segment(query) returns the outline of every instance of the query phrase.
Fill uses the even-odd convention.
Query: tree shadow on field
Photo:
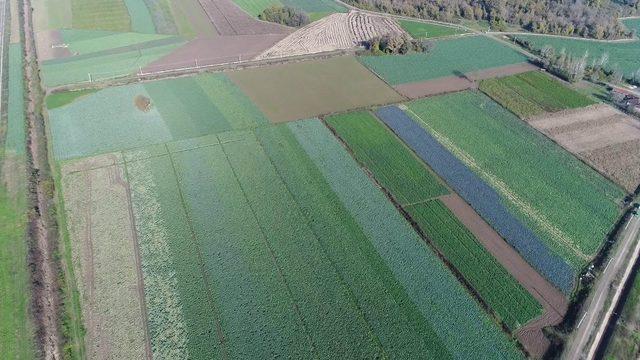
[[[455,76],[466,80],[470,82],[473,82],[473,80],[468,78],[466,74],[459,70],[453,70],[452,73]]]

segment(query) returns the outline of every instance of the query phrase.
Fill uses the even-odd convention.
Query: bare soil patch
[[[249,97],[273,123],[297,120],[375,105],[384,105],[403,101],[404,98],[369,71],[352,56],[330,58],[326,60],[316,60],[276,65],[231,72],[227,74]]]
[[[441,94],[466,90],[474,88],[477,88],[477,84],[463,77],[458,77],[452,76],[433,80],[399,85],[394,87],[399,93],[411,99],[416,99]]]
[[[634,192],[640,182],[640,124],[634,119],[607,105],[599,104],[584,108],[543,115],[527,120],[530,125],[537,129],[580,158],[602,174],[621,186],[629,192]]]
[[[72,54],[66,47],[62,47],[64,40],[60,31],[58,30],[49,30],[38,32],[35,37],[38,57],[40,61],[70,57]]]
[[[231,0],[198,0],[203,9],[216,29],[219,35],[249,35],[272,34],[287,34],[293,31],[294,29],[278,24],[263,21],[253,18],[239,7]]]
[[[509,245],[458,195],[454,194],[439,198],[475,236],[482,244],[496,259],[544,308],[543,315],[522,327],[516,335],[527,351],[536,358],[540,358],[546,351],[550,344],[549,340],[545,337],[542,331],[544,327],[556,325],[563,319],[568,307],[567,300],[559,290],[546,280],[534,269]]]
[[[473,81],[477,81],[494,78],[504,77],[532,71],[540,69],[532,64],[526,63],[521,63],[517,64],[493,68],[471,72],[464,74],[467,78]]]
[[[359,46],[365,41],[375,37],[390,34],[405,34],[403,30],[396,21],[389,18],[356,11],[352,11],[348,13],[335,13],[308,25],[296,31],[259,56],[258,59],[276,58],[290,56],[304,55],[339,50],[349,49]]]
[[[284,34],[269,34],[267,35],[246,35],[224,36],[209,38],[200,38],[191,41],[170,54],[154,62],[143,68],[143,72],[148,73],[194,67],[224,64],[239,61],[251,60],[265,50],[271,47],[285,36]]]
[[[143,95],[137,95],[134,99],[134,105],[141,111],[145,112],[149,112],[152,108],[152,104],[151,99]]]

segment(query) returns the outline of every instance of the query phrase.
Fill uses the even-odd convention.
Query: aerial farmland
[[[539,57],[500,35],[480,32],[461,23],[376,12],[337,0],[0,0],[4,40],[1,44],[0,201],[0,239],[0,291],[9,295],[0,299],[0,322],[0,351],[10,358],[83,359],[558,359],[572,345],[591,290],[624,239],[635,240],[636,217],[631,214],[640,179],[640,122],[634,115],[591,92],[585,83],[570,83],[543,69]]]

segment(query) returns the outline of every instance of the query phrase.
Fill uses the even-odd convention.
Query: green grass
[[[467,31],[458,28],[446,26],[430,23],[419,22],[404,20],[400,20],[399,23],[402,28],[410,34],[413,38],[418,39],[436,38],[439,37],[457,35],[467,33]]]
[[[640,36],[640,18],[635,18],[637,19],[626,19],[622,20],[623,24],[630,30],[635,30],[636,32],[636,36]]]
[[[475,237],[439,199],[410,206],[405,208],[411,216],[434,244],[480,295],[485,302],[492,308],[500,319],[513,331],[542,314],[542,307],[496,260],[478,241]]]
[[[624,305],[622,312],[619,319],[616,324],[616,328],[608,345],[605,352],[605,358],[608,360],[632,360],[637,358],[637,355],[640,351],[640,275],[636,268],[635,280],[629,285],[632,287]]]
[[[550,46],[554,48],[557,53],[563,49],[568,53],[576,57],[581,57],[588,52],[588,63],[600,59],[603,54],[609,54],[609,59],[607,67],[611,69],[618,68],[628,77],[640,68],[638,61],[640,57],[640,40],[613,43],[609,42],[549,37],[543,36],[519,35],[516,38],[526,40],[536,49],[540,49],[546,46]]]
[[[51,94],[46,97],[46,101],[47,109],[51,110],[57,108],[70,104],[79,99],[87,95],[91,95],[98,91],[97,89],[85,89],[81,90],[73,91],[68,91],[56,93]]]
[[[566,109],[580,108],[596,103],[588,97],[566,86],[549,76],[541,72],[528,72],[526,73],[500,78],[491,79],[482,81],[480,85],[480,90],[487,94],[500,104],[523,119],[546,112],[554,112]]]
[[[206,135],[225,131],[252,128],[269,122],[249,99],[224,74],[207,74],[196,77],[164,80],[104,89],[92,94],[87,94],[64,106],[50,109],[49,115],[54,153],[58,160],[128,149]],[[147,112],[142,111],[135,106],[134,100],[138,95],[151,99],[152,108]]]
[[[5,359],[28,359],[35,358],[34,330],[32,326],[29,310],[30,302],[30,279],[27,261],[27,226],[26,209],[23,204],[19,205],[9,198],[4,188],[0,185],[0,294],[0,319],[0,348]],[[4,160],[0,156],[0,161]]]
[[[234,0],[235,3],[245,11],[251,15],[256,17],[264,11],[264,9],[268,8],[272,6],[283,6],[283,3],[279,0]]]
[[[427,246],[384,195],[358,167],[356,163],[338,142],[332,138],[329,130],[316,120],[306,120],[287,124],[300,144],[324,177],[345,207],[352,215],[386,265],[407,293],[418,310],[431,326],[444,344],[450,356],[436,354],[438,358],[473,358],[480,354],[489,358],[522,358],[514,345],[461,286],[457,280]]]
[[[173,38],[169,35],[162,35],[150,33],[119,33],[102,31],[67,29],[61,30],[61,34],[70,52],[75,55],[82,55],[106,51],[129,46],[138,45],[144,49],[146,42],[157,40]]]
[[[392,85],[430,80],[450,76],[460,76],[464,73],[519,63],[526,62],[527,58],[520,53],[490,38],[483,36],[470,36],[461,38],[435,41],[435,48],[426,54],[421,53],[404,55],[369,56],[359,57],[360,61],[386,81]]]
[[[415,101],[409,104],[410,111],[419,119],[419,123],[437,136],[441,142],[460,157],[463,153],[467,164],[502,195],[507,205],[521,220],[535,231],[547,245],[577,269],[583,266],[597,251],[620,214],[617,201],[623,197],[623,191],[575,158],[551,141],[523,123],[512,114],[481,93],[469,91]]]
[[[8,53],[8,83],[7,122],[6,138],[4,140],[4,148],[7,154],[21,155],[25,153],[26,149],[26,138],[25,129],[26,125],[25,118],[24,92],[23,73],[22,48],[21,44],[10,44]]]
[[[72,28],[77,29],[104,30],[122,32],[128,32],[132,30],[131,24],[132,22],[126,5],[123,0],[71,0],[72,20]]]
[[[400,204],[404,205],[428,200],[448,193],[448,191],[441,183],[407,147],[390,132],[371,113],[362,111],[329,117],[326,121],[347,144],[358,161],[371,171],[376,180],[392,194]]]
[[[312,21],[316,20],[322,17],[320,14],[328,14],[338,12],[346,12],[346,8],[332,0],[234,0],[234,2],[252,16],[257,16],[263,12],[267,8],[274,6],[280,7],[285,6],[296,8],[302,10],[310,15]],[[314,17],[313,14],[317,14]]]
[[[126,6],[131,20],[131,27],[133,32],[142,33],[147,33],[151,34],[156,33],[156,30],[152,16],[147,6],[145,1],[135,0],[123,0]]]

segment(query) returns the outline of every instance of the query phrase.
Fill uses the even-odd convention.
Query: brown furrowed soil
[[[352,11],[348,13],[335,13],[299,29],[259,56],[258,59],[263,59],[302,55],[346,49],[350,49],[359,46],[364,42],[373,38],[389,34],[406,34],[396,21],[389,18],[356,11]]]
[[[315,60],[242,70],[228,73],[229,77],[242,89],[270,120],[275,123],[309,118],[354,109],[377,105],[383,105],[404,101],[403,97],[370,72],[353,57],[343,56],[322,60]]]
[[[250,60],[282,39],[286,35],[282,34],[273,34],[271,35],[246,35],[224,36],[209,38],[199,38],[191,41],[170,54],[150,64],[141,70],[145,73],[149,73],[195,67],[214,65]]]
[[[540,358],[546,352],[550,344],[549,340],[543,335],[542,328],[559,324],[566,312],[569,305],[562,293],[546,280],[534,269],[483,220],[465,201],[456,194],[443,196],[441,200],[476,237],[482,244],[495,258],[543,307],[544,311],[543,315],[519,329],[516,335],[525,348],[533,357]]]
[[[85,341],[89,358],[124,358],[133,359],[150,358],[150,348],[146,328],[146,312],[142,279],[137,249],[137,245],[128,192],[128,185],[120,158],[113,155],[104,155],[63,166],[62,173],[63,193],[73,256],[73,265],[77,278],[77,287],[80,292],[84,325],[86,330]]]
[[[456,92],[470,89],[477,88],[477,84],[463,77],[458,77],[452,76],[434,80],[430,80],[422,82],[403,84],[393,87],[402,95],[410,99],[415,99],[452,92]]]
[[[216,29],[219,35],[249,35],[272,34],[287,34],[293,31],[294,29],[281,25],[273,23],[258,20],[252,17],[235,4],[232,0],[198,0],[205,12]]]
[[[636,120],[607,105],[599,104],[584,108],[543,115],[527,120],[529,124],[540,131],[583,160],[604,175],[630,192],[635,191],[640,181],[640,123]]]

